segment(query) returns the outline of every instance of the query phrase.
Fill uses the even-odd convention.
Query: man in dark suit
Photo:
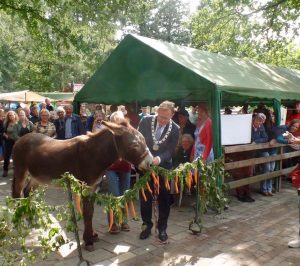
[[[153,162],[154,165],[158,165],[166,169],[172,169],[172,157],[174,154],[179,138],[179,126],[171,120],[174,113],[174,103],[167,101],[165,101],[160,104],[156,115],[146,116],[140,122],[138,130],[142,133],[145,138],[147,145],[154,157]],[[167,241],[168,237],[166,232],[168,219],[170,210],[170,203],[171,197],[169,192],[165,187],[165,183],[162,176],[160,178],[160,190],[157,199],[159,206],[158,222],[157,227],[159,233],[158,238],[164,243]],[[147,201],[144,201],[143,197],[140,197],[141,216],[143,221],[143,227],[140,235],[140,239],[145,239],[149,237],[153,225],[152,220],[152,196],[149,191],[145,191],[147,199]],[[152,180],[149,185],[153,187]]]
[[[79,115],[73,113],[73,106],[70,104],[69,104],[64,107],[65,111],[65,139],[68,139],[73,138],[80,135],[86,134],[86,131],[82,123],[81,119]]]

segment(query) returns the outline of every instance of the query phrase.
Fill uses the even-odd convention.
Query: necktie
[[[156,140],[159,140],[162,132],[161,133],[162,129],[162,126],[160,125],[158,125],[156,130],[155,135]]]

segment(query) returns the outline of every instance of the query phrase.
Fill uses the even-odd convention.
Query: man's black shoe
[[[165,242],[168,240],[168,236],[165,230],[163,230],[159,231],[158,239],[159,237],[160,241],[164,243]]]
[[[247,196],[237,196],[237,199],[242,202],[247,202],[246,197]]]
[[[255,199],[252,198],[248,195],[246,196],[245,197],[246,202],[252,203],[250,202],[255,202]]]
[[[144,239],[148,238],[151,233],[151,229],[147,227],[140,233],[140,239],[144,240]]]

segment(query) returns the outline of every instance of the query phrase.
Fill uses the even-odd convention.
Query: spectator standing
[[[29,119],[33,124],[37,123],[39,120],[39,116],[38,107],[37,105],[33,105],[31,108],[31,115]]]
[[[4,127],[5,111],[2,109],[0,109],[0,160],[1,162],[4,158],[4,146],[3,139]]]
[[[49,98],[45,98],[45,104],[46,104],[45,108],[50,112],[54,111],[54,108],[52,104],[51,103],[50,99]]]
[[[86,131],[87,129],[87,117],[86,113],[82,113],[80,116],[82,123],[85,129]]]
[[[6,115],[4,123],[4,131],[3,135],[4,145],[4,158],[3,173],[3,177],[7,177],[8,173],[8,169],[10,162],[12,151],[16,138],[16,126],[18,121],[18,117],[16,113],[13,111],[9,111]]]
[[[104,120],[105,120],[105,114],[101,111],[96,111],[94,114],[93,124],[92,131],[93,132],[97,132],[99,131],[104,127],[101,122]]]
[[[147,113],[148,108],[145,106],[140,108],[142,109],[141,110],[142,112],[138,114],[140,119],[140,120],[145,117],[148,116],[148,111]]]
[[[54,123],[56,130],[57,139],[64,140],[65,138],[65,111],[63,107],[61,106],[59,106],[56,111],[57,113],[58,118],[54,121]]]
[[[71,104],[64,106],[65,112],[65,139],[69,139],[77,136],[82,135],[86,133],[86,131],[82,123],[79,115],[73,113],[73,107]]]
[[[125,107],[127,111],[127,115],[126,113],[125,117],[134,128],[137,128],[139,124],[140,118],[138,114],[134,112],[134,109],[133,104],[126,104]]]
[[[296,119],[300,119],[300,102],[296,102],[295,106],[295,110],[294,111],[287,119],[286,124],[289,125],[292,120]],[[293,136],[300,137],[300,129],[299,129],[292,134],[295,135]]]
[[[253,118],[251,139],[253,143],[264,143],[268,142],[268,136],[263,125],[266,119],[266,117],[264,113],[256,113]],[[260,182],[261,193],[265,196],[272,196],[272,179],[268,179]],[[275,166],[275,162],[268,162],[263,164],[259,167],[262,169],[262,174],[270,172],[274,170]],[[258,150],[257,153],[257,157],[269,157],[270,155],[269,151],[267,150]]]
[[[189,113],[189,120],[192,124],[197,125],[198,117],[197,111],[197,107],[193,106],[191,106],[191,111]]]
[[[196,126],[190,122],[189,117],[189,113],[183,108],[182,108],[177,111],[178,115],[178,124],[180,128],[180,136],[184,134],[188,134],[194,137],[195,129],[196,131]]]
[[[166,169],[171,169],[173,166],[172,157],[175,153],[175,151],[179,138],[179,128],[177,124],[172,121],[172,117],[174,114],[174,110],[175,104],[168,101],[164,101],[159,106],[157,110],[157,115],[146,116],[140,122],[138,130],[142,133],[145,138],[146,143],[154,157],[153,162],[154,165],[158,165]],[[159,178],[160,182],[160,190],[157,199],[159,208],[157,228],[159,232],[158,236],[159,240],[163,243],[167,242],[168,236],[166,232],[168,219],[170,211],[171,197],[169,191],[165,188],[164,176]],[[143,222],[142,231],[140,234],[140,239],[147,239],[151,233],[151,229],[153,225],[152,220],[152,196],[149,191],[145,191],[147,202],[141,195],[140,199],[141,209],[141,215]],[[153,181],[151,181],[149,185],[153,187]]]
[[[195,142],[194,147],[192,152],[193,160],[195,160],[201,157],[206,161],[210,162],[214,160],[212,134],[212,122],[209,116],[208,110],[206,105],[204,104],[199,104],[198,107],[198,119],[196,129],[194,134],[195,136]]]
[[[40,117],[40,121],[35,124],[34,125],[33,132],[38,133],[40,133],[48,136],[52,138],[56,138],[56,130],[55,125],[51,122],[49,121],[50,117],[50,112],[46,109],[42,109],[39,114]]]
[[[18,115],[19,119],[15,128],[16,129],[15,138],[16,140],[25,135],[33,131],[33,127],[34,127],[32,122],[28,119],[25,113],[25,111],[21,110],[20,110]]]
[[[130,187],[131,164],[128,162],[120,159],[115,162],[106,170],[105,174],[107,178],[109,187],[109,192],[113,195],[117,197],[123,195],[125,191],[129,189]],[[130,229],[126,219],[126,213],[123,208],[122,213],[123,221],[120,228],[119,227],[116,222],[114,222],[110,231],[111,234],[116,234],[120,232],[120,229],[123,231],[130,231]],[[118,111],[111,114],[110,119],[111,122],[119,123],[121,121],[125,119],[123,112]],[[109,221],[109,216],[108,219]]]
[[[87,131],[91,131],[92,133],[92,128],[94,123],[94,119],[95,113],[100,111],[101,113],[102,111],[102,106],[99,104],[95,104],[93,110],[94,111],[90,114],[91,115],[87,117],[87,120],[85,128]]]

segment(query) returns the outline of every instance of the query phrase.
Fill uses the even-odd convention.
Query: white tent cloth
[[[1,93],[0,96],[0,102],[32,102],[30,101],[37,102],[44,102],[46,97],[40,95],[34,92],[28,90],[24,90],[24,91],[11,92],[7,93]],[[53,100],[51,99],[50,99],[51,101]]]

